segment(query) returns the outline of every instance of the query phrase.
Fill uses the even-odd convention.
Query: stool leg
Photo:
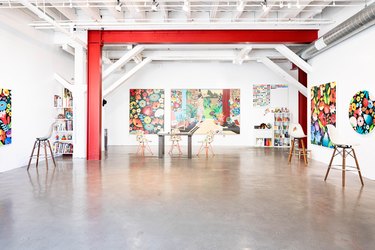
[[[333,160],[335,156],[335,154],[337,150],[336,146],[335,145],[334,149],[329,165],[325,176],[324,181],[326,181],[332,165]]]
[[[38,166],[39,161],[40,149],[40,141],[37,141],[38,143],[37,160],[36,161],[36,169]]]
[[[342,155],[342,185],[344,188],[345,184],[345,172],[346,156],[346,150],[347,149],[343,148]]]
[[[203,148],[203,143],[202,143],[199,150],[197,154],[198,157],[201,152]]]
[[[302,152],[304,159],[305,165],[307,165],[308,164],[307,159],[306,150],[304,145],[304,141],[305,140],[301,139],[300,140],[302,147]]]
[[[291,162],[292,154],[293,156],[294,146],[295,144],[294,137],[291,142],[291,146],[288,159],[289,164]]]
[[[45,155],[46,167],[48,171],[48,159],[47,150],[47,146],[46,141],[43,141],[44,147],[44,151]]]
[[[363,179],[362,177],[360,168],[358,162],[355,152],[355,151],[356,150],[352,149],[353,154],[356,164],[358,172],[362,186],[364,185]]]
[[[208,145],[206,142],[205,149],[206,158],[208,158]]]
[[[56,167],[56,164],[52,149],[51,145],[49,140],[47,140],[49,149],[51,154],[52,159],[55,167]]]
[[[34,144],[31,155],[30,154],[29,164],[28,162],[27,172],[29,170],[31,163],[34,153],[37,141],[35,141]]]

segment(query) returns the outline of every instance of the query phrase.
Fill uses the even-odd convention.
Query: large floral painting
[[[353,97],[350,102],[349,111],[349,119],[352,126],[355,131],[360,134],[367,134],[371,132],[374,128],[375,120],[375,114],[374,109],[375,101],[370,98],[369,92],[365,90],[361,91],[358,91]]]
[[[332,148],[333,146],[328,134],[327,128],[327,124],[331,124],[336,126],[336,82],[330,82],[330,83],[319,85],[321,86],[315,86],[311,88],[311,144],[319,145]]]
[[[176,89],[171,91],[171,126],[174,128],[178,128],[182,131],[189,131],[198,123],[207,119],[214,120],[216,124],[224,127],[224,130],[231,131],[237,134],[240,133],[240,89]]]
[[[136,133],[136,131],[141,130],[146,134],[156,134],[164,130],[164,90],[160,89],[130,89],[130,106],[129,123],[129,127],[130,133]]]
[[[12,125],[11,121],[12,115],[11,90],[7,89],[4,89],[0,88],[0,146],[5,145],[11,144],[12,140]]]

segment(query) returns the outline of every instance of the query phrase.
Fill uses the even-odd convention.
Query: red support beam
[[[204,44],[227,43],[246,43],[250,42],[255,43],[309,43],[316,40],[318,37],[318,30],[150,30],[138,30],[136,31],[102,31],[102,38],[104,43],[141,43],[145,44],[168,43],[191,43],[195,44],[200,43]]]
[[[87,75],[88,88],[87,99],[87,160],[101,160],[101,137],[102,125],[101,127],[102,119],[102,46],[101,31],[89,31],[88,34],[87,57],[87,68],[88,66]]]
[[[298,95],[298,117],[299,123],[302,127],[305,133],[309,132],[307,130],[307,99],[304,95],[299,92]],[[298,69],[298,79],[300,83],[302,83],[306,88],[307,86],[307,73],[300,69]],[[306,139],[305,137],[304,142],[307,148],[307,137]]]
[[[310,43],[314,41],[318,38],[318,34],[317,30],[189,30],[129,31],[100,31],[90,30],[88,33],[88,51],[87,53],[88,73],[87,132],[87,160],[101,160],[101,123],[102,101],[102,63],[101,61],[103,44],[123,44],[128,43],[159,44],[168,43],[181,44],[185,43],[196,44],[200,43],[204,44],[227,43],[225,44],[238,43]],[[299,115],[300,119],[304,117],[305,120],[300,121],[306,133],[307,130],[307,99],[300,94],[299,109]],[[305,73],[306,82],[307,84],[307,77]]]

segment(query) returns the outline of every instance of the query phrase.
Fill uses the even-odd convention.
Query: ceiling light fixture
[[[159,3],[155,1],[157,0],[153,0],[151,7],[152,12],[153,11],[157,11],[158,9]]]
[[[287,5],[288,8],[291,8],[291,4],[290,1]]]
[[[300,6],[301,8],[299,0],[296,0],[296,6],[299,10]]]
[[[238,10],[236,11],[243,11],[245,7],[245,4],[243,0],[240,0],[238,5],[236,9]]]
[[[115,10],[119,12],[123,11],[122,10],[122,2],[121,4],[120,0],[117,0],[117,5],[115,6]]]
[[[266,12],[267,11],[269,7],[268,6],[267,0],[263,0],[265,1],[261,2],[261,5],[264,12]]]
[[[279,7],[281,10],[284,6],[284,5],[283,1],[280,1],[279,3]]]
[[[182,11],[189,12],[190,10],[190,4],[188,0],[184,0],[184,4],[182,8],[184,10]]]

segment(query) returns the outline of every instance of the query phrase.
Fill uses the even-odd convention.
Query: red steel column
[[[101,125],[102,119],[102,47],[101,31],[89,31],[88,34],[87,57],[87,68],[88,66],[87,75],[87,80],[88,84],[87,93],[87,160],[101,160],[101,133],[102,129]]]
[[[307,99],[304,95],[299,92],[298,95],[298,109],[299,125],[300,123],[305,133],[307,134],[307,125],[308,127],[307,120]],[[307,73],[300,69],[298,69],[298,78],[299,82],[303,84],[306,88],[307,86]],[[307,148],[307,137],[304,141],[304,142]]]

